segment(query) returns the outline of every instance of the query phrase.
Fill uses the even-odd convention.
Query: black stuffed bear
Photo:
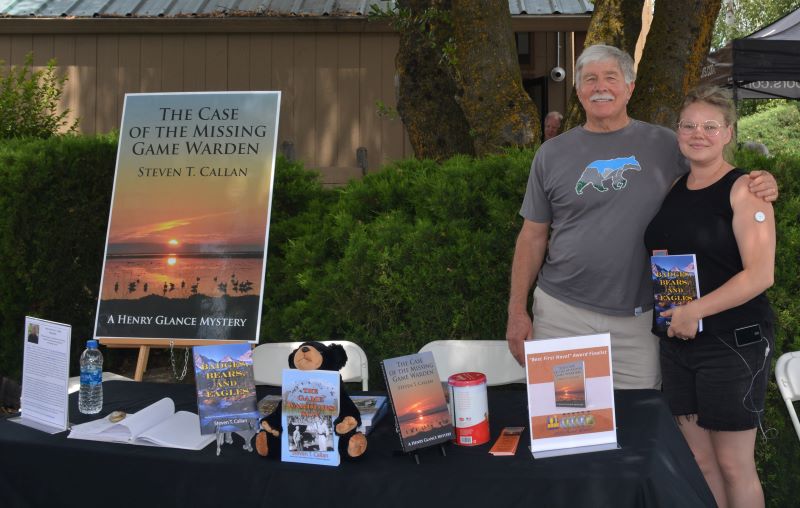
[[[343,459],[354,459],[362,457],[367,447],[367,440],[364,434],[356,430],[361,423],[360,413],[346,391],[340,375],[340,411],[338,417],[333,422],[336,433],[339,437],[338,451]],[[318,342],[305,342],[290,354],[288,362],[290,368],[302,370],[323,370],[338,371],[346,364],[347,355],[343,347],[337,344],[332,344],[328,346]],[[262,456],[280,456],[281,410],[280,402],[275,410],[268,416],[260,420],[260,430],[256,437],[256,450]]]

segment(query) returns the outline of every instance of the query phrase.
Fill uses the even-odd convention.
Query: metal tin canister
[[[490,437],[489,425],[486,376],[482,373],[476,372],[465,372],[451,375],[448,379],[448,383],[450,394],[451,412],[456,438],[456,444],[466,446],[477,446],[488,442]]]

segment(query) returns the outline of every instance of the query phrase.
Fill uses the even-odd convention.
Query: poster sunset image
[[[266,257],[279,105],[278,92],[244,92],[240,93],[139,94],[126,96],[97,316],[95,337],[257,340]]]

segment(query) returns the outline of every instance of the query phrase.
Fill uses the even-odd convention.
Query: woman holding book
[[[683,105],[677,130],[679,148],[690,164],[691,171],[676,181],[644,235],[648,251],[667,250],[669,254],[696,254],[700,298],[662,313],[671,323],[666,333],[653,331],[661,337],[660,347],[664,393],[686,439],[720,507],[764,507],[764,497],[755,466],[754,447],[757,428],[761,426],[773,340],[773,314],[764,291],[773,284],[775,248],[775,224],[772,206],[748,191],[748,176],[723,159],[723,149],[732,140],[735,109],[728,95],[717,87],[690,91]],[[703,319],[703,331],[698,333],[698,322]]]

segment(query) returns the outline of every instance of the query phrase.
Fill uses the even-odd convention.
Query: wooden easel
[[[164,339],[119,338],[99,338],[99,342],[109,348],[120,348],[133,349],[138,348],[139,350],[136,368],[134,376],[134,381],[142,381],[149,357],[151,347],[169,348],[172,341],[174,348],[186,348],[196,346],[238,343],[249,341],[231,340],[174,339],[176,340]]]

